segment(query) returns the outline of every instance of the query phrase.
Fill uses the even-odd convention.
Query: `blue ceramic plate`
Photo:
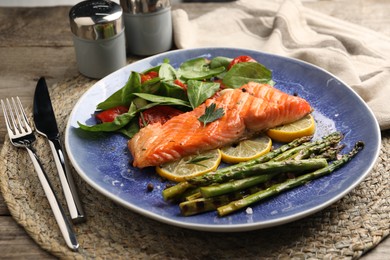
[[[332,204],[348,193],[368,175],[378,157],[380,144],[380,132],[378,124],[371,111],[363,101],[352,89],[335,77],[324,70],[301,61],[250,50],[226,48],[200,48],[172,51],[147,58],[129,65],[100,80],[85,93],[76,104],[70,116],[66,131],[65,140],[66,148],[71,162],[82,178],[99,192],[126,207],[144,216],[169,224],[190,229],[227,232],[251,230],[279,225],[299,219],[314,213]],[[131,157],[128,151],[126,138],[120,135],[99,134],[92,136],[78,129],[77,121],[89,124],[94,122],[91,116],[97,104],[105,99],[125,84],[131,71],[140,72],[160,63],[167,57],[175,68],[185,61],[197,57],[211,58],[217,56],[235,57],[241,55],[250,55],[272,70],[276,87],[290,94],[296,93],[309,101],[315,110],[313,114],[317,124],[316,139],[336,130],[345,134],[343,141],[346,146],[344,151],[349,151],[357,141],[362,140],[367,145],[357,156],[344,167],[331,174],[253,206],[253,214],[247,214],[245,210],[222,218],[214,212],[188,217],[181,216],[177,205],[165,202],[160,194],[167,184],[155,174],[153,169],[141,170],[131,167]],[[154,185],[154,191],[146,191],[149,183]]]

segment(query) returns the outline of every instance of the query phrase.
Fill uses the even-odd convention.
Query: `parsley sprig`
[[[198,118],[198,120],[204,124],[204,127],[209,123],[213,122],[218,119],[224,116],[225,112],[223,108],[220,108],[216,109],[216,104],[214,103],[213,102],[210,106],[206,107],[205,112],[203,115]]]
[[[194,158],[193,158],[186,163],[188,164],[192,164],[204,167],[208,167],[206,165],[199,163],[201,162],[212,158],[212,156],[198,156]]]

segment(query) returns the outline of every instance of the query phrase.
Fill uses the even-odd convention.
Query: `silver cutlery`
[[[24,148],[26,149],[32,161],[34,167],[38,175],[39,179],[52,210],[58,225],[68,247],[75,251],[80,247],[70,222],[66,216],[49,181],[48,177],[42,166],[42,165],[32,145],[36,140],[33,129],[32,129],[19,98],[17,96],[16,98],[6,99],[6,101],[1,100],[1,104],[9,137],[11,142],[15,147]]]
[[[60,141],[60,134],[58,129],[56,120],[46,82],[44,77],[41,77],[38,82],[35,91],[33,109],[33,115],[36,132],[47,138],[49,144],[54,158],[62,188],[66,201],[71,219],[74,223],[85,221],[85,216],[78,195],[68,163],[67,156]]]

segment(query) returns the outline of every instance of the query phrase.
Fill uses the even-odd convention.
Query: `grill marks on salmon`
[[[159,123],[149,125],[143,128],[127,143],[133,157],[133,166],[141,168],[160,165],[167,162],[176,160],[188,155],[194,154],[228,145],[249,137],[266,129],[295,121],[310,113],[312,109],[307,101],[299,97],[289,95],[271,86],[257,83],[248,83],[242,87],[225,93],[221,96],[209,99],[204,103],[192,111],[184,113],[172,118],[163,125]],[[213,102],[217,108],[223,108],[226,114],[219,119],[204,126],[198,119]]]

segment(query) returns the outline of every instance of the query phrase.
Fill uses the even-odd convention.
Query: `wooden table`
[[[78,75],[71,36],[69,29],[68,18],[69,7],[30,8],[0,8],[0,97],[4,98],[18,95],[25,106],[31,106],[34,89],[39,76],[45,76],[49,86],[68,78]],[[386,0],[337,0],[321,1],[304,1],[304,5],[315,10],[379,31],[390,36],[390,1]],[[54,257],[42,250],[12,218],[1,195],[0,198],[0,258],[52,259]],[[189,3],[185,4],[175,4],[173,8],[182,8],[188,11],[191,17],[202,14],[224,4],[218,3],[204,4]],[[365,255],[362,259],[384,259],[390,255],[390,239],[389,237],[373,250]],[[2,112],[0,118],[0,149],[4,143],[6,131]]]

